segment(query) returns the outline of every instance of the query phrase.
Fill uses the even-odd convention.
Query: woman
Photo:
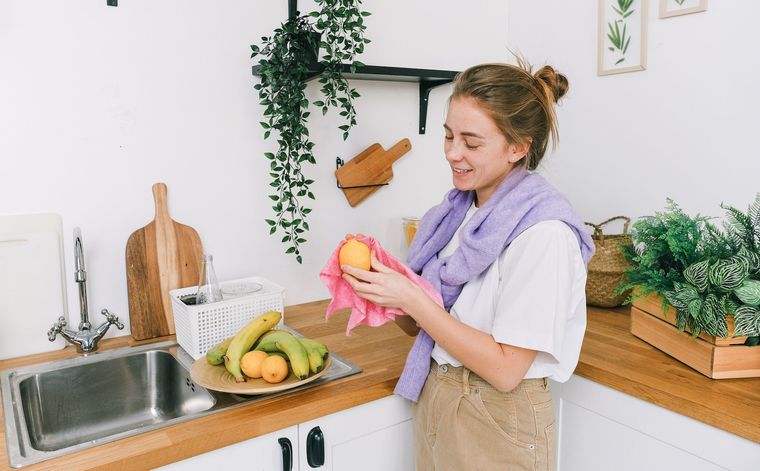
[[[396,319],[408,333],[422,327],[396,389],[397,393],[418,402],[413,407],[417,470],[553,470],[556,445],[553,408],[547,380],[566,381],[576,366],[585,328],[585,264],[593,253],[593,243],[565,198],[539,175],[532,173],[543,157],[550,137],[556,144],[557,130],[554,103],[566,93],[567,79],[547,65],[534,74],[521,60],[518,65],[492,64],[478,65],[460,73],[455,81],[445,123],[445,156],[451,168],[454,187],[440,204],[425,213],[409,252],[408,265],[441,291],[444,307],[440,306],[411,281],[372,258],[372,272],[343,266],[345,277],[358,295],[380,306],[399,308],[409,315]]]

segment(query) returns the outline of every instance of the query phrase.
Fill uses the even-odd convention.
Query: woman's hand
[[[340,266],[344,273],[341,277],[349,283],[359,297],[363,298],[379,306],[399,308],[408,313],[411,306],[423,297],[427,296],[418,286],[406,277],[380,262],[373,251],[371,255],[371,267],[373,271],[364,270],[345,265]]]

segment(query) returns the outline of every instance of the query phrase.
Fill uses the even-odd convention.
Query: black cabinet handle
[[[288,438],[282,437],[278,439],[278,441],[281,447],[282,453],[283,471],[292,471],[292,446],[291,442]]]
[[[322,466],[325,460],[324,439],[324,434],[318,426],[310,430],[307,436],[306,450],[307,452],[307,461],[310,467],[314,468]]]

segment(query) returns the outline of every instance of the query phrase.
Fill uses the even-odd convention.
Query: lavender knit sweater
[[[430,209],[423,217],[409,252],[407,260],[409,267],[430,282],[442,295],[445,309],[449,310],[458,297],[466,283],[486,270],[512,241],[526,229],[542,221],[553,220],[563,221],[573,229],[578,239],[583,259],[587,264],[594,251],[593,242],[566,198],[538,174],[531,173],[523,167],[516,167],[507,176],[487,202],[476,211],[459,232],[459,247],[448,257],[438,258],[438,252],[445,247],[461,224],[474,198],[474,191],[464,192],[454,189],[448,192],[442,203]],[[421,330],[407,358],[405,367],[395,389],[395,393],[414,401],[418,399],[428,373],[434,340]]]

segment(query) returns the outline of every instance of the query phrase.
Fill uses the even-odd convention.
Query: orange
[[[261,369],[261,364],[268,356],[267,352],[253,350],[255,351],[250,351],[244,354],[240,362],[241,371],[248,377],[253,378],[262,378]]]
[[[371,265],[370,258],[370,249],[368,245],[356,239],[349,239],[341,248],[339,254],[339,262],[341,265],[345,264],[357,268],[365,270],[370,270]]]
[[[284,380],[288,376],[289,372],[288,364],[285,359],[277,355],[270,355],[261,362],[261,375],[264,380],[270,383],[278,383]]]

